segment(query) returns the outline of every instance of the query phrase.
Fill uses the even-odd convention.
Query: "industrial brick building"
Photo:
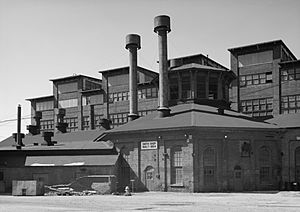
[[[266,42],[229,49],[231,56],[231,70],[237,75],[237,79],[233,82],[230,96],[232,103],[232,108],[239,111],[257,118],[264,119],[271,118],[280,114],[295,113],[299,113],[300,101],[300,92],[299,88],[300,84],[300,63],[282,40],[276,40],[274,41]]]
[[[132,185],[136,191],[185,191],[189,192],[270,190],[290,188],[291,182],[300,182],[300,133],[299,100],[300,96],[299,83],[299,61],[281,40],[230,49],[231,57],[231,70],[225,67],[210,58],[200,54],[171,59],[167,58],[167,35],[171,30],[169,16],[157,16],[154,21],[154,32],[158,34],[159,54],[159,73],[137,66],[137,51],[141,48],[140,37],[130,33],[126,38],[125,48],[129,50],[129,66],[99,71],[102,80],[82,75],[77,75],[51,80],[53,84],[53,94],[44,97],[30,98],[32,120],[28,128],[29,134],[22,140],[22,135],[18,133],[0,143],[0,189],[9,192],[12,179],[41,179],[47,184],[65,183],[86,175],[115,175],[118,183],[117,189],[123,191],[125,185]]]

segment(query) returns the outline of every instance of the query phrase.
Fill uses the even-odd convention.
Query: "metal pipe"
[[[17,145],[20,146],[22,145],[21,130],[21,106],[19,103],[17,111]]]
[[[168,68],[167,57],[168,59],[167,52],[167,32],[171,32],[170,25],[170,17],[168,16],[162,15],[164,16],[159,16],[155,17],[154,22],[154,32],[158,34],[158,39],[159,61],[159,105],[157,110],[158,110],[160,118],[161,117],[165,117],[170,115],[170,110],[168,106]]]
[[[125,48],[129,50],[129,94],[130,92],[129,102],[130,106],[129,107],[129,112],[128,116],[130,121],[134,120],[139,117],[138,116],[138,108],[137,87],[137,50],[141,48],[140,43],[140,36],[136,34],[128,34],[126,37],[126,44]]]

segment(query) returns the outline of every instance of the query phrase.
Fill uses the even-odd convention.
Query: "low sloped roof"
[[[62,156],[28,156],[26,157],[25,166],[75,166],[100,165],[115,165],[119,155],[66,155]]]
[[[188,127],[215,128],[228,128],[261,129],[277,129],[277,126],[266,122],[258,121],[251,117],[244,114],[238,113],[234,111],[228,110],[224,110],[224,115],[218,114],[218,108],[209,106],[192,103],[188,104],[184,104],[178,105],[171,107],[171,114],[169,117],[159,118],[156,110],[153,113],[130,122],[117,128],[107,131],[105,131],[103,135],[98,137],[100,138],[104,135],[112,133],[117,133],[133,131],[146,130],[151,130],[172,129]]]
[[[30,150],[65,150],[88,149],[113,149],[113,144],[105,142],[100,142],[97,146],[97,144],[93,142],[99,135],[103,133],[103,130],[90,130],[88,131],[79,131],[67,133],[60,133],[56,134],[52,137],[52,141],[56,141],[58,143],[53,146],[47,146],[45,141],[41,134],[35,135],[34,136],[27,134],[22,141],[25,146],[21,149]],[[13,145],[16,143],[12,136],[0,142],[0,150],[12,150],[17,149]],[[36,143],[39,145],[34,145]]]
[[[177,70],[195,69],[213,70],[218,71],[227,71],[229,70],[214,67],[210,66],[208,66],[196,63],[188,63],[190,64],[185,64],[178,67],[171,68],[171,72],[173,69],[174,71]]]
[[[282,128],[299,128],[300,126],[300,113],[295,113],[297,114],[283,114],[271,119],[267,120],[266,121],[270,123],[275,124],[279,127]]]

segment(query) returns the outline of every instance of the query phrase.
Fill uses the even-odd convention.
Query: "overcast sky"
[[[153,18],[158,15],[169,15],[171,19],[171,31],[168,35],[168,53],[170,58],[202,53],[230,69],[229,53],[226,49],[261,42],[282,39],[298,59],[300,55],[300,0],[294,0],[150,0],[23,0],[0,0],[0,141],[16,132],[16,121],[7,121],[16,118],[17,105],[22,104],[23,127],[22,132],[27,134],[26,125],[30,124],[28,117],[30,117],[30,103],[24,99],[52,95],[52,83],[48,80],[77,74],[81,74],[100,78],[99,70],[128,66],[128,53],[125,49],[125,36],[130,33],[138,33],[141,37],[142,47],[138,54],[138,65],[158,72],[156,61],[158,59],[157,36],[153,31]]]

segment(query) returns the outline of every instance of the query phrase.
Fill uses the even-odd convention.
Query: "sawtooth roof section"
[[[109,142],[100,142],[97,146],[97,144],[93,142],[99,135],[104,132],[100,130],[91,130],[89,131],[79,131],[67,133],[60,133],[56,134],[52,137],[52,141],[58,142],[52,146],[47,146],[45,141],[41,134],[32,136],[32,135],[27,134],[22,141],[25,146],[21,150],[76,150],[99,149],[113,149],[113,144]],[[12,136],[0,142],[0,150],[14,150],[16,149],[15,145],[15,141]],[[34,145],[36,143],[39,145]]]
[[[229,110],[224,110],[224,115],[218,114],[218,108],[209,106],[191,103],[189,104],[183,104],[170,107],[171,111],[171,115],[169,117],[159,118],[157,112],[153,112],[153,113],[130,122],[117,128],[104,132],[98,139],[107,134],[113,133],[117,133],[133,131],[137,131],[144,130],[142,131],[153,130],[172,129],[190,127],[213,128],[225,128],[264,129],[278,129],[278,126],[265,122],[257,121],[249,116]]]
[[[295,113],[297,114],[283,114],[271,119],[267,120],[266,121],[270,123],[275,124],[279,127],[282,128],[299,128],[300,126],[300,113]]]
[[[88,166],[86,165],[95,166],[100,166],[98,165],[107,166],[111,166],[115,165],[118,159],[118,155],[83,155],[69,156],[63,155],[65,156],[28,156],[26,157],[25,166]]]

